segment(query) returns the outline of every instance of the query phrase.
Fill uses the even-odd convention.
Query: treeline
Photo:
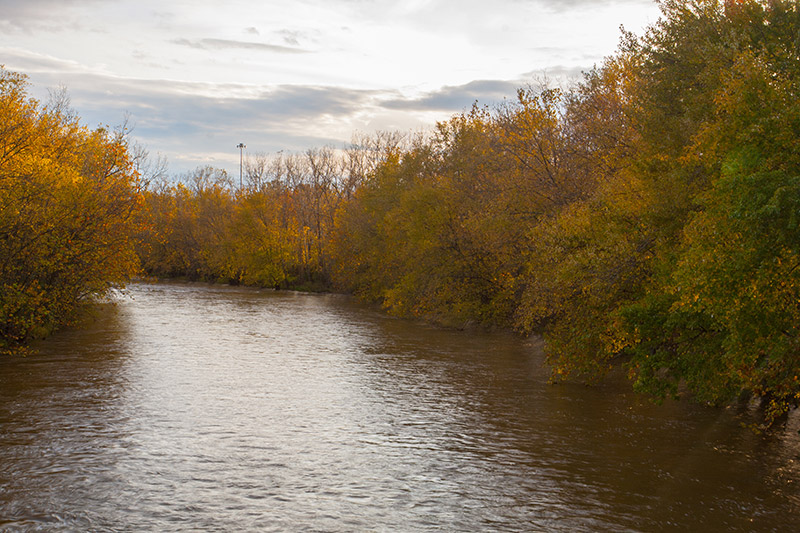
[[[90,130],[81,125],[64,93],[54,93],[50,102],[44,105],[27,95],[27,79],[0,66],[0,353],[22,350],[27,342],[75,319],[81,306],[105,294],[110,288],[124,283],[138,269],[138,260],[134,251],[132,223],[140,202],[137,159],[131,155],[124,131]]]
[[[800,112],[798,96],[800,13],[796,2],[781,0],[662,0],[663,17],[640,38],[624,33],[619,50],[567,91],[547,87],[520,89],[516,100],[492,109],[477,107],[442,124],[429,136],[363,146],[357,142],[346,152],[326,150],[249,161],[246,186],[240,190],[212,171],[200,171],[183,185],[149,191],[147,205],[155,230],[142,257],[148,271],[282,287],[308,283],[331,286],[383,304],[390,312],[456,325],[476,324],[542,333],[556,379],[598,380],[616,363],[625,364],[636,389],[664,398],[685,389],[701,401],[719,404],[754,395],[763,399],[769,423],[786,413],[800,398]]]
[[[796,1],[668,0],[660,2],[664,17],[641,38],[626,34],[618,51],[571,90],[520,90],[517,102],[492,110],[477,108],[440,125],[434,138],[384,161],[338,216],[334,242],[337,284],[382,303],[394,312],[429,317],[455,324],[473,322],[542,333],[556,378],[600,379],[615,363],[625,364],[636,389],[664,398],[685,388],[701,401],[719,404],[754,395],[761,398],[770,424],[800,401],[800,93],[800,12]]]
[[[345,149],[335,150],[329,147],[309,150],[301,154],[258,155],[247,159],[241,184],[219,168],[202,167],[181,177],[177,182],[163,177],[151,181],[144,195],[144,208],[141,213],[142,232],[138,252],[144,271],[151,276],[172,277],[287,289],[328,290],[332,289],[334,264],[344,259],[334,256],[333,237],[336,216],[344,210],[361,186],[376,170],[388,153],[398,152],[405,139],[398,133],[381,133],[370,137],[364,136]]]

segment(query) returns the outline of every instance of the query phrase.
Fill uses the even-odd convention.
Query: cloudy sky
[[[245,142],[249,153],[305,150],[317,146],[343,147],[355,132],[370,133],[379,130],[423,131],[478,102],[489,105],[514,96],[517,88],[535,82],[544,75],[554,80],[573,79],[615,51],[620,25],[639,34],[658,19],[658,7],[650,0],[263,0],[0,0],[0,65],[29,76],[32,96],[46,100],[49,88],[67,87],[74,108],[88,126],[119,125],[128,117],[134,139],[168,159],[170,172],[176,175],[206,164],[238,174],[239,142]]]

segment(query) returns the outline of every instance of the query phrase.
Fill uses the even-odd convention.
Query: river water
[[[621,378],[592,388],[574,384],[549,385],[537,343],[506,334],[451,331],[391,318],[342,296],[301,294],[193,284],[134,285],[115,305],[104,305],[97,319],[85,329],[64,331],[38,345],[38,355],[0,359],[0,531],[800,531],[800,422],[793,416],[780,434],[765,439],[741,427],[753,414],[746,410],[718,410],[677,401],[658,406],[632,393]]]

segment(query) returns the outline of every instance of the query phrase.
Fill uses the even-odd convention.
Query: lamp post
[[[243,185],[242,181],[243,169],[243,150],[247,146],[243,143],[239,143],[236,147],[240,149],[240,190],[242,190],[242,185]]]

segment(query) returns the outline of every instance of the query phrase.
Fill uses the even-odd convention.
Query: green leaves
[[[713,403],[726,403],[745,393],[762,398],[766,426],[773,424],[800,400],[798,384],[798,296],[800,255],[797,220],[800,213],[800,174],[797,139],[799,120],[797,65],[790,65],[784,58],[796,54],[797,8],[786,2],[761,3],[752,1],[726,5],[723,18],[715,19],[728,59],[723,62],[709,60],[704,68],[717,68],[716,83],[705,87],[711,105],[682,152],[672,158],[686,169],[697,165],[707,176],[689,196],[691,208],[667,253],[659,254],[657,271],[644,298],[621,309],[624,333],[629,339],[630,365],[637,389],[661,395],[675,392],[683,382],[696,398]]]

